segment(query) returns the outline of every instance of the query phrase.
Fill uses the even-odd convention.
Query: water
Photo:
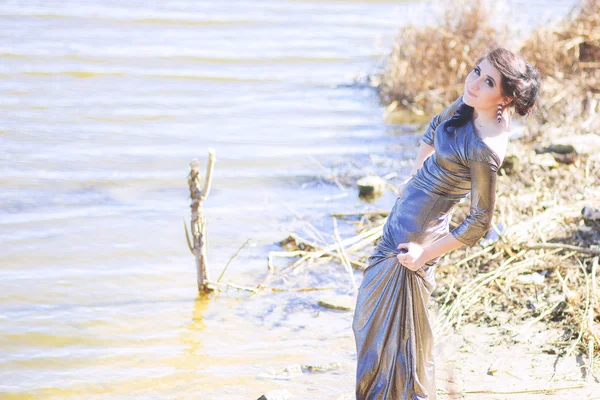
[[[186,248],[182,220],[189,217],[188,164],[195,157],[205,163],[209,146],[218,153],[211,194],[205,203],[209,226],[209,262],[213,278],[248,237],[252,239],[229,266],[224,280],[254,286],[265,277],[267,252],[280,249],[276,242],[311,220],[319,229],[330,230],[329,212],[364,208],[353,192],[322,181],[322,164],[355,161],[397,150],[399,175],[407,174],[419,132],[384,125],[376,96],[369,89],[353,84],[354,79],[374,71],[389,50],[398,25],[408,21],[427,21],[430,5],[422,2],[376,1],[197,1],[67,1],[50,3],[43,1],[0,1],[0,251],[0,392],[3,398],[107,398],[161,398],[252,399],[271,389],[288,389],[302,398],[329,399],[352,389],[355,357],[349,314],[322,310],[315,305],[316,293],[267,293],[254,296],[235,290],[202,299],[196,296],[194,261]],[[259,379],[264,370],[296,364],[315,364],[337,362],[342,366],[334,372],[301,376],[291,380]],[[350,282],[340,267],[330,266],[297,275],[297,286],[338,284],[342,293]],[[548,1],[511,3],[526,15],[563,15],[572,2]],[[371,207],[389,209],[394,197],[388,194]]]

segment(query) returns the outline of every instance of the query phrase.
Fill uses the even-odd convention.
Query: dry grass
[[[596,155],[582,155],[571,165],[560,164],[555,167],[546,167],[537,163],[535,153],[531,147],[524,146],[517,149],[521,167],[514,170],[512,175],[499,176],[495,224],[507,227],[498,241],[484,248],[461,248],[445,256],[438,267],[437,273],[438,285],[436,298],[445,316],[446,327],[458,326],[467,321],[502,327],[510,331],[517,330],[519,326],[540,321],[562,329],[564,336],[560,342],[552,344],[547,350],[559,353],[583,352],[591,355],[590,360],[600,361],[600,310],[599,295],[596,286],[600,231],[591,232],[583,229],[582,208],[600,198],[600,157]],[[469,205],[463,203],[454,217],[460,222]],[[537,284],[527,281],[533,277],[540,279]]]
[[[522,44],[521,54],[539,68],[544,78],[543,95],[545,100],[541,112],[541,122],[551,122],[557,124],[570,125],[577,124],[582,132],[590,132],[599,121],[598,116],[600,96],[600,3],[596,0],[584,0],[562,21],[555,25],[539,28],[531,33],[531,37]]]

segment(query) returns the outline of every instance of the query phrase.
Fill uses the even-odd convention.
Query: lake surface
[[[359,83],[381,64],[401,23],[431,20],[431,4],[419,1],[173,1],[38,1],[0,1],[0,228],[0,392],[2,398],[39,399],[197,398],[202,399],[255,399],[268,390],[287,389],[301,398],[330,399],[353,389],[355,356],[350,314],[323,310],[315,304],[320,293],[265,293],[254,296],[233,290],[203,298],[197,297],[195,264],[186,246],[182,220],[189,219],[188,164],[194,157],[205,163],[209,146],[216,150],[217,159],[211,192],[204,206],[208,218],[210,274],[215,278],[244,241],[252,240],[231,263],[223,280],[253,286],[266,276],[268,251],[281,249],[276,242],[312,223],[325,233],[332,229],[328,213],[391,207],[395,198],[390,192],[370,206],[360,202],[353,189],[343,189],[321,178],[331,172],[331,166],[356,163],[365,173],[378,172],[378,160],[396,154],[395,167],[400,177],[407,175],[420,132],[407,127],[385,125],[376,93]],[[573,1],[510,1],[521,26],[527,27],[567,12]],[[340,265],[298,272],[294,286],[336,285],[338,295],[350,289],[348,278]],[[319,374],[305,374],[290,380],[264,379],[264,371],[294,365],[340,362],[338,370]]]

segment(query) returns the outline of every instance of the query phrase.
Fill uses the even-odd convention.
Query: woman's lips
[[[473,97],[477,97],[477,96],[473,94],[470,90],[467,89],[468,94]]]

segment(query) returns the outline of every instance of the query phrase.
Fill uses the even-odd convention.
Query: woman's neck
[[[474,108],[473,115],[473,121],[478,131],[486,137],[501,135],[509,130],[510,126],[511,113],[508,109],[504,109],[502,113],[502,119],[499,124],[497,120],[497,110],[486,110]]]

